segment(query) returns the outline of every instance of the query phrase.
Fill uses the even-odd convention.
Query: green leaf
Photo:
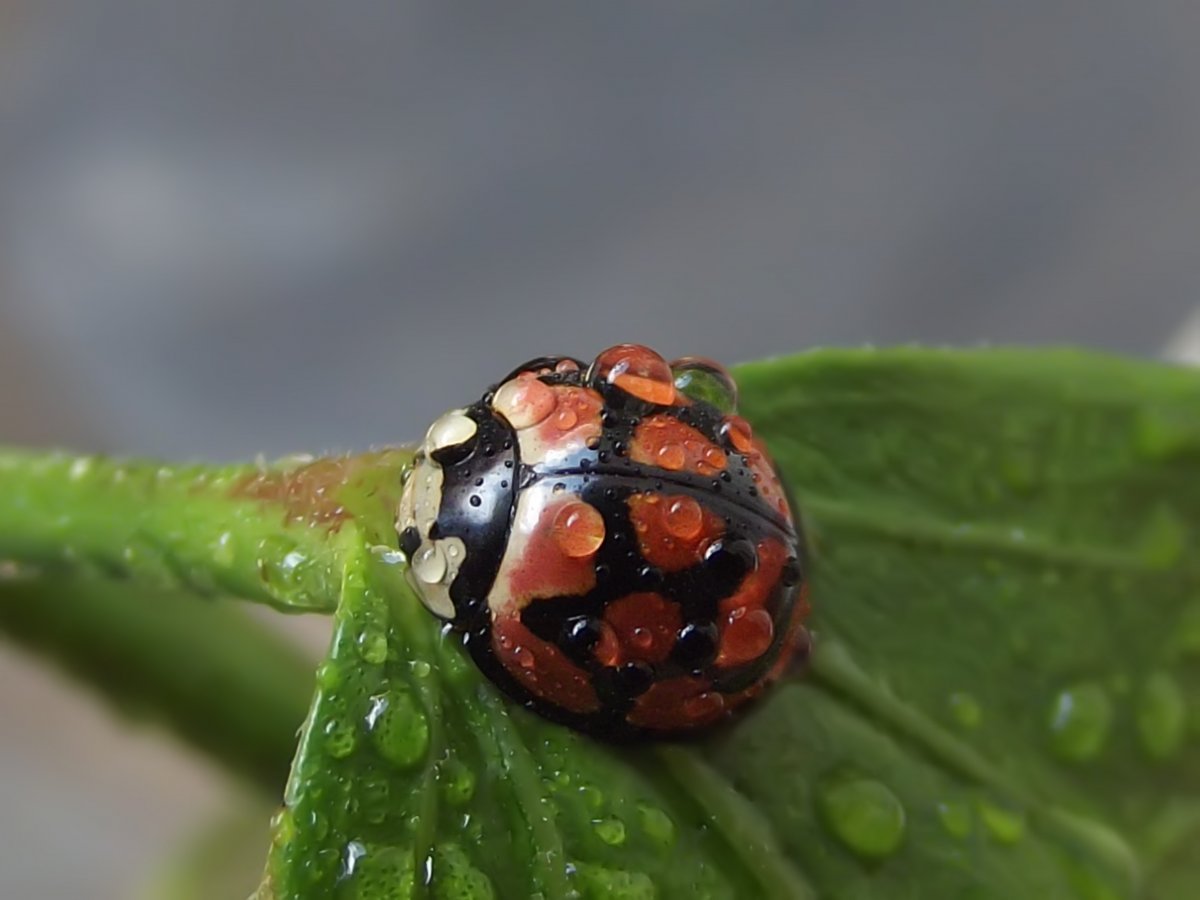
[[[1182,898],[1200,895],[1200,860],[1188,852],[1200,835],[1200,558],[1193,553],[1200,524],[1200,378],[1193,372],[1070,351],[819,351],[741,368],[743,411],[767,439],[800,500],[813,545],[814,657],[810,673],[775,688],[742,720],[700,742],[616,749],[598,744],[513,709],[473,668],[451,636],[444,636],[405,587],[390,520],[403,461],[380,465],[369,505],[347,502],[361,542],[339,556],[342,582],[336,630],[287,789],[261,898],[501,897],[1058,898]]]

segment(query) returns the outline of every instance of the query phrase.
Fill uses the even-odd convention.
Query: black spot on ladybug
[[[712,662],[716,655],[718,644],[718,629],[714,623],[687,623],[678,633],[677,640],[672,652],[672,658],[693,672],[698,670]]]
[[[560,645],[565,652],[577,662],[583,662],[589,659],[591,652],[599,640],[601,635],[599,623],[595,619],[585,616],[576,616],[566,620],[563,626]]]
[[[400,538],[399,545],[402,552],[410,559],[414,556],[421,544],[421,536],[417,528],[411,526],[405,528],[400,534]]]
[[[781,579],[784,586],[789,587],[796,585],[800,580],[802,575],[798,559],[795,557],[789,557],[785,563],[782,572]]]
[[[663,578],[663,574],[661,570],[654,566],[644,565],[637,571],[639,581],[642,586],[651,588],[659,586],[662,582]]]
[[[709,577],[726,584],[736,584],[749,572],[757,568],[758,561],[755,546],[743,538],[730,541],[723,540],[715,542],[709,547],[704,556],[703,565]]]
[[[624,696],[632,698],[644,693],[653,682],[654,678],[653,670],[646,663],[634,661],[620,666],[614,671],[613,680],[614,686],[618,692]]]
[[[434,451],[430,454],[432,459],[440,465],[446,467],[458,465],[466,461],[475,452],[476,442],[473,438],[461,443],[449,445]]]

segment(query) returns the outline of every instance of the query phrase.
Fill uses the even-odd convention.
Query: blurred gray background
[[[554,351],[584,356],[621,339],[734,361],[827,343],[1076,342],[1142,355],[1187,348],[1183,325],[1200,292],[1200,53],[1200,5],[1189,2],[876,2],[593,4],[589,6],[291,0],[286,2],[111,0],[0,3],[0,441],[209,459],[352,447],[415,437],[435,414],[470,397],[522,359]],[[201,763],[152,735],[125,732],[68,687],[7,648],[0,655],[0,897],[126,898],[165,849],[220,805],[229,787]]]

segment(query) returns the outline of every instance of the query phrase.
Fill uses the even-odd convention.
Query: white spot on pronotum
[[[473,437],[477,430],[477,423],[460,409],[449,412],[437,419],[428,429],[425,440],[426,451],[430,453],[449,447],[461,444]]]

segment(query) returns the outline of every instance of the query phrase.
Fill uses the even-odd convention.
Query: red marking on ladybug
[[[508,694],[543,715],[606,739],[688,733],[716,724],[758,695],[808,649],[805,545],[784,488],[764,446],[736,411],[737,389],[729,373],[712,361],[687,358],[668,366],[658,354],[638,345],[621,345],[602,352],[590,366],[569,358],[534,359],[502,380],[473,405],[447,414],[430,428],[405,486],[398,519],[401,550],[423,567],[409,580],[428,608],[464,635],[465,646],[483,672]]]
[[[627,595],[608,604],[604,612],[605,622],[611,626],[621,649],[620,661],[662,662],[670,655],[675,644],[676,636],[682,624],[682,616],[679,605],[667,600],[657,593],[642,592]]]
[[[517,681],[530,691],[551,693],[563,708],[576,713],[592,712],[598,708],[599,701],[586,673],[567,659],[560,649],[532,634],[527,628],[514,618],[500,618],[493,625],[493,649],[499,661]]]
[[[657,414],[647,418],[635,429],[630,457],[634,462],[655,466],[674,471],[684,471],[706,476],[710,476],[724,469],[727,464],[726,454],[715,442],[697,429],[667,414]]]
[[[686,730],[712,724],[724,714],[725,700],[721,694],[712,690],[711,682],[701,677],[685,676],[657,682],[638,698],[628,718],[631,723],[645,727],[667,730]]]
[[[637,534],[639,551],[647,563],[668,573],[681,571],[702,561],[709,546],[724,534],[725,524],[722,518],[700,506],[698,502],[686,495],[671,495],[665,498],[653,492],[633,494],[628,499],[630,518]],[[693,523],[692,505],[699,520]]]
[[[497,576],[498,592],[493,606],[522,608],[534,599],[585,593],[595,585],[595,567],[591,558],[603,537],[603,519],[595,509],[569,496],[558,496],[544,488],[524,493],[518,501],[517,513]]]

